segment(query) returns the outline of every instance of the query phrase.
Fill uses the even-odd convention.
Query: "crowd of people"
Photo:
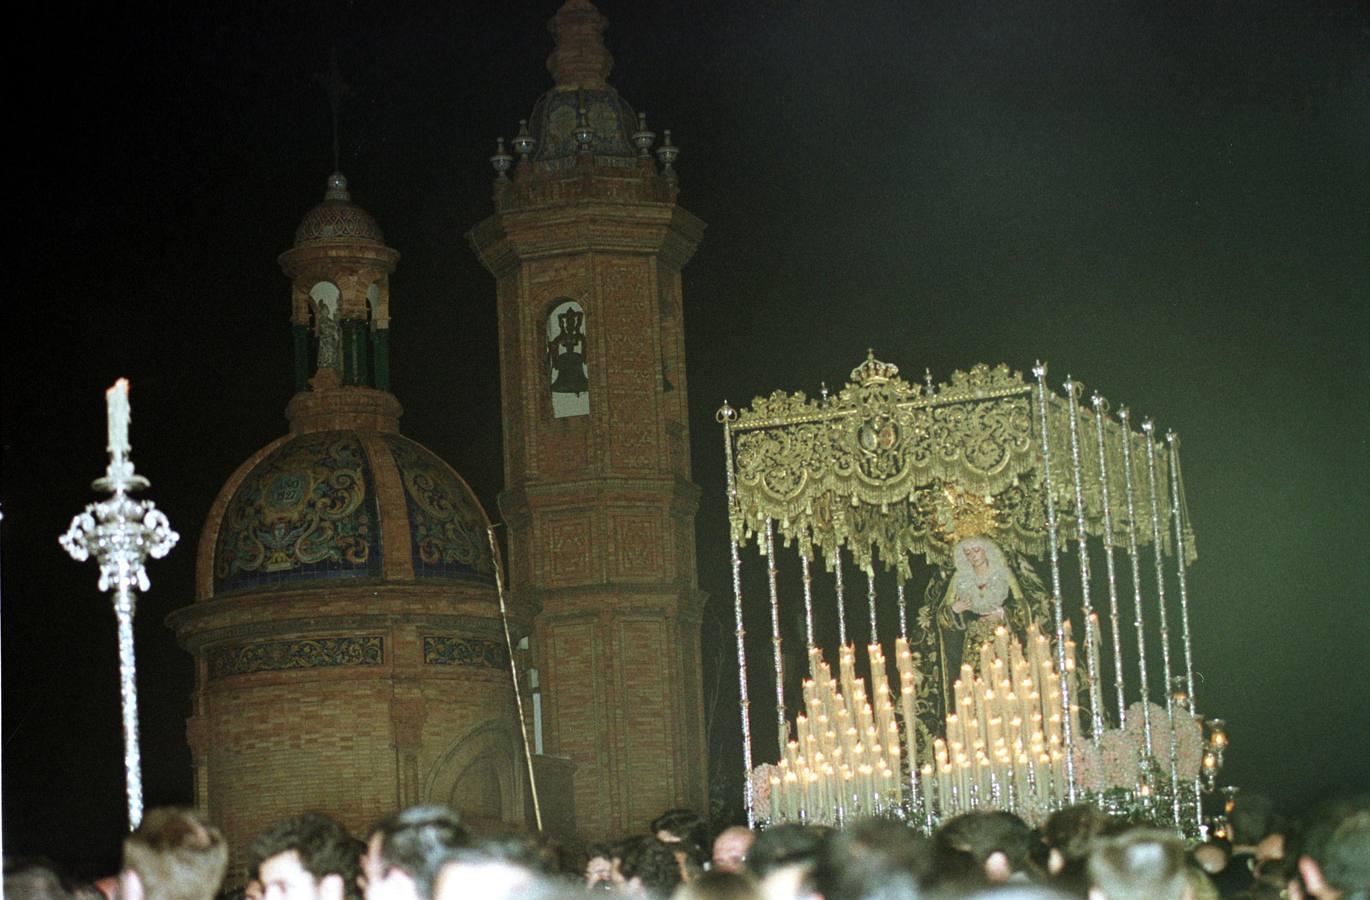
[[[556,900],[598,893],[665,900],[915,900],[919,898],[1087,898],[1093,900],[1203,900],[1223,897],[1370,900],[1370,794],[1349,794],[1321,803],[1296,825],[1279,822],[1259,795],[1244,795],[1230,814],[1226,838],[1188,846],[1173,832],[1117,820],[1086,804],[1059,810],[1038,829],[1006,811],[973,811],[945,821],[930,837],[893,819],[868,819],[840,829],[787,823],[757,831],[734,825],[710,838],[707,822],[690,810],[670,810],[651,822],[646,832],[572,853],[554,842],[515,835],[476,834],[445,806],[417,806],[390,815],[357,838],[328,816],[310,812],[276,822],[247,847],[245,870],[228,879],[229,849],[218,830],[191,809],[152,809],[124,842],[122,872],[95,884],[71,885],[39,860],[5,860],[4,897],[102,900],[463,900],[470,898]]]

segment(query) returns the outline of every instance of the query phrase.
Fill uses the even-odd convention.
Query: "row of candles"
[[[856,673],[856,647],[840,647],[836,680],[818,647],[809,647],[809,677],[803,681],[804,711],[798,715],[779,764],[770,771],[769,821],[804,821],[837,824],[852,816],[878,814],[898,806],[937,819],[975,808],[1005,808],[1033,818],[1059,806],[1067,791],[1062,722],[1062,680],[1052,662],[1049,640],[1038,632],[1030,632],[1026,649],[1002,626],[978,650],[979,671],[967,660],[952,687],[954,707],[946,716],[944,733],[919,753],[917,702],[919,672],[906,638],[897,638],[895,663],[900,682],[897,700],[891,693],[883,650],[879,644],[867,645],[871,691]],[[1067,626],[1066,679],[1074,678],[1074,645]],[[1079,736],[1079,708],[1071,703],[1072,727]]]

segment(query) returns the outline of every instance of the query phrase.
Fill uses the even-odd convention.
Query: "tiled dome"
[[[427,448],[397,433],[342,430],[295,434],[263,452],[221,505],[223,517],[206,525],[215,530],[212,578],[212,595],[315,586],[322,582],[453,582],[494,584],[494,575],[487,535],[488,519],[471,490],[455,472]]]
[[[351,201],[346,178],[338,172],[329,177],[324,200],[308,212],[296,230],[295,247],[321,242],[345,240],[349,241],[362,240],[384,245],[384,239],[378,224],[371,215]]]

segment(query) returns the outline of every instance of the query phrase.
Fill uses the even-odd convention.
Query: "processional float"
[[[973,809],[1006,809],[1036,823],[1063,806],[1090,800],[1115,813],[1203,832],[1202,793],[1213,790],[1227,740],[1222,721],[1197,715],[1186,568],[1196,559],[1173,431],[1160,440],[1150,419],[1134,431],[1130,415],[1068,378],[1060,395],[1049,388],[1045,364],[1036,365],[1031,382],[1005,366],[977,365],[940,385],[909,383],[871,353],[841,390],[814,398],[778,391],[739,411],[725,404],[717,416],[724,432],[748,823],[800,821],[836,824],[866,815],[894,815],[929,829],[946,818]],[[749,546],[765,561],[773,671],[749,671],[745,644],[743,554]],[[774,690],[775,762],[753,766],[752,682]],[[806,677],[786,677],[800,657],[785,655],[783,621],[796,621],[802,595]],[[848,620],[854,576],[865,596],[866,622]],[[816,634],[815,613],[836,631],[835,661]],[[800,570],[782,589],[780,557],[789,547]],[[1147,660],[1159,651],[1164,689],[1154,690]],[[894,672],[884,651],[892,635]],[[787,697],[803,704],[792,717]]]

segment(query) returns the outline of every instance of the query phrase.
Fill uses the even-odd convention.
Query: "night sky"
[[[1228,719],[1232,743],[1222,781],[1266,791],[1291,812],[1336,783],[1370,784],[1367,435],[1370,431],[1370,16],[1364,3],[1218,0],[1092,2],[715,0],[673,4],[602,0],[618,91],[680,146],[680,203],[710,225],[683,282],[695,479],[703,489],[697,548],[710,647],[732,640],[721,443],[713,414],[722,401],[843,383],[870,346],[914,380],[989,361],[1026,372],[1037,359],[1182,435],[1185,483],[1200,556],[1189,577],[1201,711]],[[42,852],[80,870],[112,870],[124,817],[114,619],[92,563],[74,563],[56,543],[106,465],[103,390],[121,375],[132,380],[133,457],[182,539],[169,558],[153,562],[136,621],[147,803],[190,801],[190,758],[184,739],[193,669],[162,620],[191,599],[196,540],[212,499],[237,464],[282,432],[291,383],[288,282],[274,263],[332,170],[329,103],[318,83],[334,46],[349,90],[341,112],[341,168],[402,259],[392,281],[393,389],[406,408],[401,428],[457,467],[493,514],[502,479],[493,285],[463,235],[491,212],[489,155],[546,88],[552,2],[503,4],[319,2],[143,5],[143,9],[36,7],[11,56],[9,187],[17,285],[3,300],[3,801],[5,853]],[[737,784],[736,676],[724,652],[712,770]]]

